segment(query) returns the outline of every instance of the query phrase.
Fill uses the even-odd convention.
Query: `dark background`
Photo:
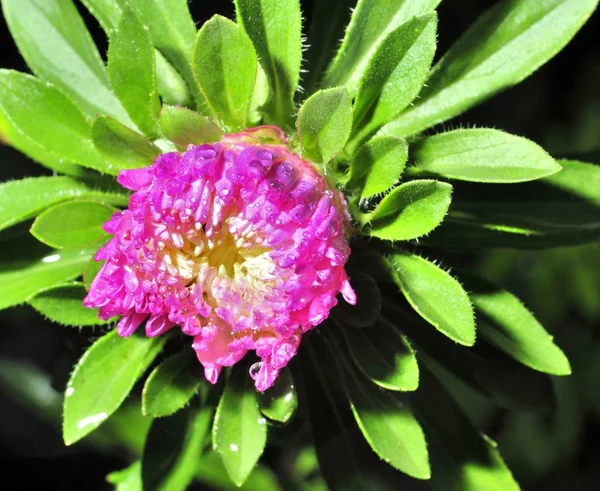
[[[558,56],[523,83],[446,124],[446,128],[462,126],[490,126],[527,137],[542,145],[554,156],[600,162],[600,14],[596,13],[570,44]],[[33,489],[41,486],[53,490],[110,489],[105,480],[106,474],[127,464],[119,458],[98,453],[80,445],[64,448],[58,429],[7,396],[6,381],[0,380],[0,467],[3,482],[16,489]],[[75,330],[47,323],[31,309],[21,307],[0,313],[0,356],[29,361],[34,366],[49,374],[57,391],[62,391],[73,364],[96,335],[93,329]],[[526,455],[540,451],[535,434],[529,440],[501,441],[501,448],[526,489],[565,489],[600,490],[600,478],[594,466],[600,456],[599,410],[585,410],[576,448],[572,448],[568,460],[561,459],[556,466],[524,466],[518,448]],[[576,302],[567,302],[561,311],[546,309],[552,300],[526,286],[537,277],[525,274],[540,263],[543,269],[547,255],[500,253],[492,256],[469,258],[473,263],[480,265],[506,282],[514,283],[525,301],[531,298],[534,309],[555,331],[560,343],[562,338],[568,345],[573,329],[595,341],[598,336],[599,322],[597,317],[581,314]],[[471,0],[444,0],[439,8],[439,57],[491,1]],[[49,173],[11,148],[0,144],[0,181]],[[11,38],[3,18],[0,17],[0,67],[28,71]],[[232,2],[192,0],[189,6],[198,25],[215,13],[233,17]],[[102,53],[107,50],[103,32],[85,9],[80,9]],[[302,1],[304,16],[310,22],[312,2]],[[511,419],[495,420],[496,429],[513,424]],[[592,379],[594,384],[600,385],[600,379]],[[560,251],[555,261],[562,262]]]

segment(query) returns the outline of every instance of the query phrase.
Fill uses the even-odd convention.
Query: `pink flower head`
[[[231,366],[253,349],[261,360],[251,371],[257,389],[262,392],[273,384],[279,372],[296,353],[302,334],[326,319],[340,291],[347,302],[355,305],[356,299],[344,268],[350,252],[346,236],[350,223],[344,199],[310,164],[291,152],[280,129],[273,127],[261,127],[236,134],[226,135],[219,143],[188,147],[186,153],[164,153],[149,167],[121,172],[117,181],[124,187],[133,191],[127,210],[115,213],[103,228],[115,236],[97,253],[95,260],[107,260],[92,284],[83,305],[100,309],[100,318],[107,319],[117,315],[123,316],[117,326],[120,336],[129,336],[145,321],[146,336],[158,336],[177,324],[184,333],[193,337],[193,346],[210,382],[215,383],[223,366]]]

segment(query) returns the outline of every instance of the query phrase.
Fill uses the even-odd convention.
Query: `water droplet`
[[[229,445],[231,446],[229,447],[232,452],[237,452],[239,449],[238,445],[237,445],[233,443]]]
[[[249,373],[252,378],[256,378],[262,366],[262,362],[256,362],[250,367],[249,372]]]
[[[72,396],[74,392],[74,388],[73,387],[69,387],[66,389],[65,396],[68,397]]]
[[[106,412],[104,412],[84,418],[77,423],[77,429],[80,430],[87,426],[92,425],[98,426],[102,422],[107,419],[108,415]]]

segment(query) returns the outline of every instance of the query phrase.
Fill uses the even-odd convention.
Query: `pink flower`
[[[145,321],[146,336],[157,336],[178,325],[185,334],[193,337],[193,346],[210,382],[215,383],[223,366],[231,366],[253,349],[261,360],[251,371],[257,389],[262,392],[273,384],[279,372],[296,353],[303,333],[326,320],[340,291],[347,302],[355,305],[356,299],[344,268],[350,252],[346,236],[351,224],[344,200],[310,164],[291,152],[280,129],[273,127],[261,127],[236,134],[226,135],[219,143],[188,147],[187,152],[162,154],[149,168],[122,171],[117,180],[123,187],[133,190],[128,209],[114,214],[104,227],[113,237],[94,257],[106,262],[92,284],[84,303],[88,307],[99,307],[101,319],[122,316],[117,328],[120,336],[129,336]]]

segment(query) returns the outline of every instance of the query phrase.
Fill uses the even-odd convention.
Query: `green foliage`
[[[87,326],[102,325],[110,322],[98,318],[98,309],[92,309],[84,307],[82,302],[87,292],[83,284],[78,282],[74,282],[63,285],[50,288],[41,292],[29,299],[28,303],[41,314],[54,322],[68,326]]]
[[[2,2],[3,11],[12,35],[28,65],[36,75],[54,84],[65,92],[91,116],[98,114],[107,114],[126,124],[132,124],[119,101],[112,92],[103,62],[72,0],[6,0]]]
[[[109,117],[101,116],[94,120],[92,127],[92,136],[94,145],[98,151],[109,163],[104,172],[116,176],[120,170],[144,167],[150,165],[157,156],[161,153],[160,149],[151,142],[144,136],[122,125]]]
[[[67,385],[65,393],[63,417],[63,439],[67,445],[73,444],[93,431],[116,411],[128,395],[135,383],[158,354],[164,345],[165,338],[147,338],[135,335],[125,339],[118,337],[116,330],[112,330],[94,343],[85,353],[76,365]]]
[[[160,123],[163,135],[184,150],[190,144],[197,145],[217,141],[222,137],[223,133],[214,122],[207,117],[183,107],[172,106],[164,105],[160,115]]]
[[[325,87],[344,85],[351,95],[355,95],[360,80],[364,73],[377,48],[389,33],[413,17],[426,13],[434,9],[442,0],[359,0],[338,52],[328,68],[322,84]]]
[[[144,447],[141,466],[141,479],[144,490],[185,491],[195,476],[198,457],[202,450],[205,438],[209,432],[212,415],[212,410],[205,408],[199,411],[180,411],[170,417],[155,419],[150,428]]]
[[[158,120],[158,114],[160,110],[160,103],[157,88],[154,48],[150,35],[131,8],[125,8],[116,30],[111,38],[108,53],[108,62],[107,69],[111,86],[131,118],[142,132],[151,137],[155,137],[159,135]]]
[[[325,163],[331,160],[343,147],[350,135],[352,124],[352,104],[346,90],[342,88],[334,88],[317,92],[307,99],[301,107],[297,122],[299,135],[305,157],[317,163]]]
[[[542,2],[533,2],[529,0],[505,0],[497,3],[484,13],[439,61],[433,69],[425,88],[415,106],[406,111],[395,120],[384,127],[386,133],[401,136],[410,136],[453,117],[500,91],[516,84],[529,76],[561,50],[582,26],[598,4],[598,0],[549,0]]]
[[[408,157],[408,146],[405,140],[400,138],[381,136],[376,136],[361,147],[354,156],[350,164],[347,175],[343,178],[349,188],[360,188],[360,199],[368,200],[392,188],[399,180]]]
[[[450,184],[432,180],[414,180],[398,186],[382,199],[373,212],[367,216],[370,226],[366,234],[388,240],[410,240],[428,234],[440,224],[446,215],[451,200],[452,188]]]
[[[411,156],[414,160],[417,170],[447,178],[474,182],[497,183],[515,183],[535,180],[555,174],[561,170],[561,166],[540,147],[529,140],[492,129],[479,128],[475,129],[450,131],[425,138],[413,146]]]
[[[211,109],[227,128],[236,130],[244,127],[248,120],[249,112],[249,102],[255,90],[257,67],[257,56],[251,41],[243,30],[233,22],[223,17],[216,15],[202,26],[198,33],[194,49],[193,66],[195,78]]]
[[[353,123],[355,135],[360,129],[360,135],[368,135],[395,117],[411,103],[420,91],[427,78],[436,49],[437,17],[434,12],[410,19],[388,34],[377,48],[360,80],[355,100]]]
[[[52,247],[60,249],[64,248],[69,249],[87,247],[108,237],[101,227],[108,220],[117,209],[94,201],[74,200],[55,205],[40,214],[33,223],[30,232],[40,241]],[[65,231],[64,223],[70,224]]]
[[[16,240],[11,244],[3,243],[0,259],[0,310],[26,302],[39,293],[49,288],[63,284],[80,276],[83,267],[96,250],[91,249],[56,251],[46,248],[42,248],[27,241]]]
[[[0,70],[0,109],[27,139],[36,142],[36,150],[43,155],[47,153],[52,157],[58,157],[71,162],[103,172],[107,171],[109,165],[95,149],[92,142],[90,122],[74,103],[54,86],[32,76],[10,70]]]
[[[267,110],[274,123],[283,127],[293,127],[293,117],[296,111],[294,103],[294,94],[298,86],[302,56],[301,35],[301,17],[300,6],[297,0],[235,0],[236,12],[238,19],[251,40],[269,81],[271,98]]]
[[[374,383],[385,389],[396,391],[413,391],[417,389],[419,382],[419,369],[415,353],[406,337],[401,334],[392,324],[383,318],[379,318],[374,328],[362,330],[342,328],[341,333],[345,339],[353,359],[360,371]]]
[[[155,368],[146,380],[142,394],[142,413],[156,418],[171,415],[183,408],[197,392],[201,385],[202,380],[198,371],[193,369],[195,362],[188,352],[182,352],[170,357]]]
[[[251,387],[251,380],[243,367],[237,367],[232,372],[217,408],[212,431],[213,448],[220,455],[228,475],[237,486],[241,486],[245,482],[261,455],[266,444],[267,432],[266,420],[260,413],[255,392]]]
[[[475,325],[472,305],[469,297],[459,282],[448,273],[433,263],[420,256],[409,253],[397,253],[387,258],[394,281],[398,286],[414,310],[428,322],[441,332],[457,343],[471,347],[475,342]]]

